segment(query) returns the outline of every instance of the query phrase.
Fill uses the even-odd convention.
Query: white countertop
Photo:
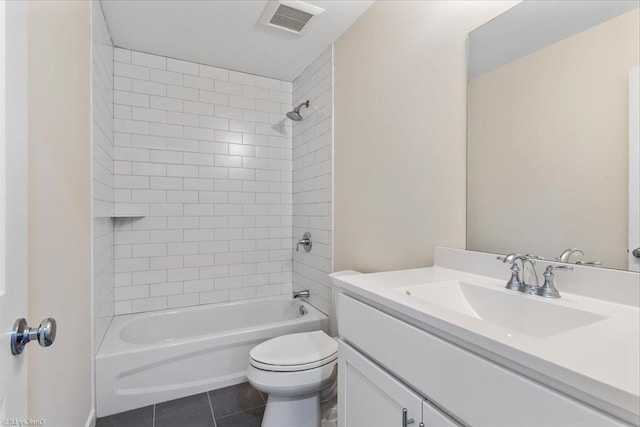
[[[543,298],[518,293],[504,288],[508,275],[508,269],[503,280],[436,266],[427,268],[379,273],[339,276],[333,281],[346,293],[361,297],[409,319],[415,324],[431,331],[435,330],[476,350],[483,356],[489,358],[598,408],[635,424],[640,416],[640,310],[636,307],[562,292],[562,299],[542,301],[602,315],[604,319],[569,331],[546,337],[531,337],[482,320],[456,312],[402,293],[393,288],[454,280],[459,280],[505,292],[513,293],[522,298]],[[521,313],[530,316],[536,313]]]

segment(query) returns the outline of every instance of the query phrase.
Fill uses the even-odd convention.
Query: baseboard
[[[95,427],[96,423],[95,409],[93,408],[92,408],[89,414],[85,427]]]

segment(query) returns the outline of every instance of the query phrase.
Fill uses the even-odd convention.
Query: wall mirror
[[[467,249],[495,253],[519,252],[556,260],[568,248],[579,248],[563,261],[640,272],[640,258],[632,254],[640,245],[640,161],[638,65],[640,61],[640,14],[638,1],[543,1],[527,0],[470,33],[468,40],[468,148]]]

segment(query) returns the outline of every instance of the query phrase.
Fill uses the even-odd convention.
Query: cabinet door
[[[339,342],[339,417],[339,427],[417,427],[422,419],[422,398],[417,395],[344,342]],[[402,420],[406,409],[406,423]]]
[[[423,409],[422,413],[423,417],[423,427],[459,427],[459,425],[443,413],[428,402],[424,401],[423,404]]]

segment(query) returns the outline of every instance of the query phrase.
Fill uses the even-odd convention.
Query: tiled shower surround
[[[110,217],[113,211],[113,79],[113,46],[99,2],[92,2],[92,121],[92,148],[93,240],[93,260],[92,273],[93,283],[94,353],[98,348],[100,343],[114,314],[114,270],[113,251],[114,235],[112,221]]]
[[[146,214],[140,218],[115,219],[115,314],[121,314],[289,293],[292,288],[293,197],[292,180],[292,122],[283,115],[292,108],[292,83],[134,51],[114,48],[114,194],[117,211]]]
[[[328,274],[332,272],[332,198],[333,76],[332,46],[329,46],[293,83],[293,101],[296,106],[305,101],[310,99],[310,108],[300,111],[305,120],[294,123],[293,134],[293,232],[295,240],[301,238],[306,230],[312,234],[313,246],[312,251],[307,253],[302,250],[294,253],[294,271],[293,280],[295,290],[307,289],[311,291],[310,303],[328,314],[332,312],[332,301],[331,282]]]

